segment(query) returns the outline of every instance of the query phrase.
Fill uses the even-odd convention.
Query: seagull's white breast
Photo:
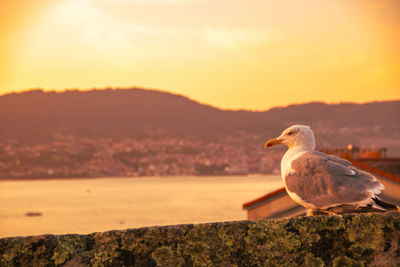
[[[281,175],[284,181],[286,187],[285,178],[285,177],[294,171],[291,164],[292,164],[292,160],[293,161],[304,154],[305,153],[309,151],[307,150],[293,148],[295,149],[289,149],[284,155],[281,162]]]
[[[285,154],[282,159],[281,164],[281,174],[286,191],[291,199],[292,199],[299,204],[311,209],[315,209],[316,208],[313,204],[305,202],[301,197],[294,192],[292,192],[287,188],[286,181],[286,177],[291,174],[295,172],[291,165],[293,161],[301,156],[305,153],[309,151],[310,150],[305,149],[302,147],[296,147],[298,148],[289,149]]]

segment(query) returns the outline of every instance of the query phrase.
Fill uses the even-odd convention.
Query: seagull
[[[279,137],[268,140],[265,144],[266,149],[279,144],[287,145],[288,149],[284,155],[281,162],[281,173],[286,191],[294,201],[310,210],[311,217],[316,212],[321,212],[333,214],[375,212],[398,211],[400,209],[394,205],[383,201],[378,196],[385,187],[373,175],[357,168],[350,162],[339,157],[315,151],[315,138],[313,132],[309,126],[301,125],[293,125],[283,131]]]

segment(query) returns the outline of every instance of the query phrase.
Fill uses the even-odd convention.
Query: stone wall
[[[0,239],[0,266],[172,266],[292,266],[296,265],[311,266],[400,266],[400,213],[304,217],[278,220],[246,221],[204,224],[141,228],[84,235],[49,235]]]

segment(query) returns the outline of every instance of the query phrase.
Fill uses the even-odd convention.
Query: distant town
[[[372,157],[391,157],[400,155],[400,126],[398,119],[400,101],[373,102],[362,104],[347,103],[331,104],[317,102],[292,105],[263,111],[223,110],[193,101],[187,97],[160,91],[131,88],[82,91],[48,92],[38,90],[0,95],[0,179],[81,177],[206,175],[279,174],[281,157],[286,148],[280,147],[265,150],[264,145],[266,139],[276,136],[289,125],[296,124],[310,125],[316,135],[318,148],[343,156]],[[350,150],[345,148],[349,144],[355,144]]]
[[[4,179],[31,178],[95,177],[126,177],[149,176],[206,175],[234,175],[256,173],[270,174],[279,172],[280,161],[282,154],[280,150],[265,151],[263,139],[258,136],[244,135],[226,137],[223,142],[176,138],[169,137],[161,138],[119,139],[103,138],[98,139],[78,138],[71,136],[56,135],[53,141],[40,144],[23,144],[14,140],[0,143],[0,178]]]

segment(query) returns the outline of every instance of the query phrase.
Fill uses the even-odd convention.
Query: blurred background
[[[341,0],[337,1],[295,0],[272,1],[146,0],[2,0],[0,4],[0,186],[0,237],[49,233],[84,233],[143,226],[247,219],[242,204],[280,188],[280,162],[284,148],[264,150],[263,143],[292,124],[308,124],[314,130],[317,140],[317,149],[349,155],[358,159],[400,158],[400,2],[396,0]],[[396,174],[400,167],[391,164],[390,172]]]

